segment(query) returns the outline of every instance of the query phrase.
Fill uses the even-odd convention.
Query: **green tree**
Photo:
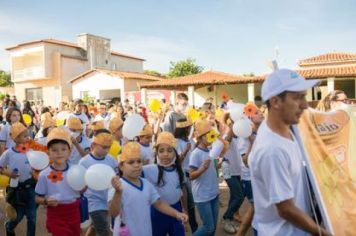
[[[144,74],[154,76],[160,77],[164,77],[165,76],[160,73],[154,70],[144,70]]]
[[[0,87],[5,87],[12,86],[13,84],[11,80],[11,74],[8,72],[1,70],[0,71]]]
[[[189,58],[185,59],[187,60],[182,60],[175,62],[170,62],[170,68],[168,74],[166,75],[170,78],[185,76],[195,74],[197,74],[203,71],[204,68],[201,66],[197,65],[195,59]]]
[[[256,75],[252,72],[249,73],[246,73],[242,75],[246,77],[252,77]]]

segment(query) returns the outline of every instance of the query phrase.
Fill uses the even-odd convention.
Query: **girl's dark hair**
[[[175,148],[174,150],[176,158],[175,163],[176,170],[178,174],[180,186],[180,188],[183,188],[184,184],[184,174],[183,170],[181,166],[181,162],[179,160],[179,156]],[[165,184],[165,182],[163,178],[164,172],[164,167],[157,165],[158,169],[158,171],[157,186],[164,186]],[[157,156],[159,145],[156,148],[156,155],[155,153],[156,158],[155,162],[157,163]]]
[[[104,133],[111,134],[109,130],[105,129],[99,129],[94,132],[94,136],[96,136],[102,133]]]
[[[174,135],[176,139],[188,140],[189,133],[191,126],[187,126],[189,127],[179,128],[177,128],[177,126],[174,132]],[[184,122],[188,120],[186,118],[182,118],[177,121],[178,122]]]
[[[43,114],[47,112],[49,112],[50,114],[50,109],[47,107],[42,107],[41,110],[41,114]],[[53,114],[51,114],[51,115],[52,115]]]
[[[47,147],[49,150],[51,146],[58,143],[65,144],[67,145],[70,150],[70,146],[66,141],[57,139],[54,139],[52,140],[51,141],[47,143]]]
[[[42,133],[43,137],[47,137],[49,132],[48,131],[50,127],[48,127],[44,129],[43,128]]]
[[[20,113],[20,122],[23,124],[25,124],[23,120],[22,114],[21,110],[15,107],[11,108],[9,108],[6,113],[6,120],[10,125],[11,123],[11,116],[14,111],[16,111]]]
[[[90,120],[91,118],[89,111],[88,106],[84,104],[83,107],[85,108],[85,112],[84,112],[88,119]]]

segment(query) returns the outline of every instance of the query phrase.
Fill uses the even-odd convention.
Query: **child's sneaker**
[[[226,233],[233,234],[237,232],[234,226],[231,221],[232,220],[224,220],[223,223],[223,228]]]

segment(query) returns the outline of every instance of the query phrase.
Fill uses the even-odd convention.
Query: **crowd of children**
[[[81,235],[82,209],[87,209],[91,222],[84,235],[112,235],[120,235],[143,236],[183,236],[189,232],[195,236],[204,236],[215,235],[219,221],[220,194],[219,185],[220,171],[229,188],[230,198],[225,213],[220,217],[223,223],[223,229],[230,234],[244,235],[251,226],[254,211],[250,171],[248,161],[258,128],[265,118],[257,105],[250,103],[245,106],[245,113],[253,129],[252,135],[244,138],[237,137],[233,130],[234,122],[227,111],[219,108],[208,102],[203,105],[194,121],[188,111],[188,97],[182,93],[177,96],[176,104],[172,107],[162,104],[159,113],[148,114],[144,108],[139,112],[145,120],[145,124],[134,140],[128,140],[123,134],[124,121],[131,111],[119,105],[114,109],[108,110],[106,104],[99,104],[99,111],[94,118],[88,115],[82,100],[75,100],[73,111],[53,113],[47,110],[40,116],[38,131],[31,142],[29,126],[23,119],[21,111],[16,108],[7,109],[6,122],[0,130],[0,170],[2,174],[18,180],[17,186],[8,186],[6,192],[6,212],[8,219],[5,226],[7,236],[15,235],[15,228],[25,215],[27,219],[27,236],[35,235],[37,205],[44,205],[47,209],[46,225],[48,232],[55,236],[64,236]],[[67,180],[68,171],[78,165],[87,169],[96,164],[102,164],[111,168],[117,175],[111,180],[112,188],[98,191],[87,186],[79,190],[71,187]],[[28,150],[40,147],[49,155],[50,165],[41,171],[32,169],[26,154]],[[219,138],[224,146],[217,159],[213,159],[210,154],[211,146]],[[249,210],[244,214],[240,228],[236,222],[239,218],[239,210],[246,196],[249,203]],[[197,223],[196,213],[198,211],[201,223]]]

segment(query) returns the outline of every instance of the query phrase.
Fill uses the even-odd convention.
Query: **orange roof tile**
[[[356,65],[354,66],[350,66],[330,67],[321,67],[306,69],[300,68],[302,69],[297,70],[302,76],[308,79],[321,78],[335,77],[338,78],[356,77]]]
[[[148,75],[142,73],[132,72],[116,71],[101,69],[91,69],[93,70],[89,70],[77,76],[70,81],[68,82],[71,83],[72,83],[81,78],[82,78],[87,75],[95,72],[99,72],[107,74],[111,76],[123,78],[128,79],[136,79],[154,81],[158,81],[162,80],[162,78],[154,76]]]
[[[111,54],[114,55],[115,55],[128,58],[139,60],[144,61],[146,60],[138,57],[132,56],[118,52],[112,51]]]
[[[196,86],[215,85],[230,84],[249,83],[256,82],[260,82],[264,80],[264,76],[250,76],[252,77],[234,75],[221,72],[211,71],[201,73],[182,77],[170,79],[165,79],[158,82],[147,83],[141,84],[141,88],[172,88],[177,87]]]
[[[305,59],[299,61],[299,66],[319,65],[328,64],[354,62],[356,62],[356,53],[351,53],[335,52],[331,52],[333,53],[329,53],[316,56]]]

